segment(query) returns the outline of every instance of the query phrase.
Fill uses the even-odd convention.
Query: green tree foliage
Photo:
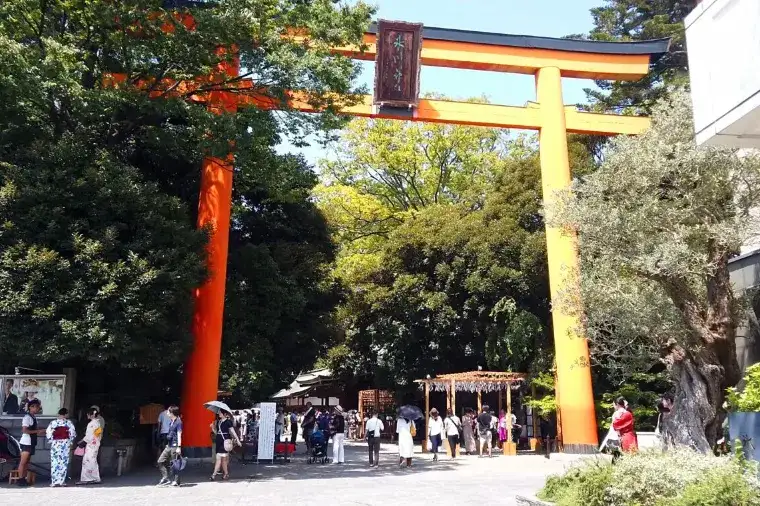
[[[328,52],[329,45],[359,42],[372,10],[361,2],[347,6],[327,0],[230,0],[166,9],[160,0],[75,2],[71,0],[0,2],[0,206],[2,214],[0,273],[0,356],[6,364],[53,361],[110,362],[111,366],[175,367],[181,362],[190,342],[191,288],[203,281],[204,231],[195,231],[201,160],[209,154],[224,156],[235,141],[235,187],[229,270],[231,293],[224,327],[229,329],[223,374],[232,383],[260,378],[253,388],[272,388],[273,370],[294,371],[307,362],[303,355],[331,333],[327,312],[334,290],[320,281],[326,265],[333,252],[321,217],[306,198],[316,179],[302,160],[274,153],[282,132],[292,134],[296,140],[315,130],[328,131],[342,123],[333,113],[337,95],[353,101],[358,65]],[[305,91],[311,103],[328,113],[311,116],[247,109],[235,114],[215,114],[196,102],[217,91],[281,98],[285,90]],[[216,79],[177,85],[182,80],[210,74],[231,55],[214,49],[232,46],[240,50],[242,78],[216,75]],[[285,37],[288,27],[310,33],[307,43]],[[179,14],[191,13],[196,24],[185,27]],[[114,89],[111,72],[121,73],[125,79]],[[246,77],[256,77],[254,88],[241,84]]]
[[[688,83],[688,64],[685,40],[684,18],[698,4],[697,0],[605,0],[604,5],[590,10],[595,24],[588,37],[593,40],[610,41],[636,41],[666,38],[671,38],[671,45],[668,52],[652,64],[649,74],[638,81],[598,81],[597,85],[601,90],[587,90],[587,94],[595,109],[622,111],[649,111],[656,101],[668,93],[671,87]]]
[[[730,409],[734,411],[745,412],[760,412],[760,364],[755,364],[747,368],[745,377],[743,379],[744,383],[744,387],[741,392],[734,387],[730,387],[727,392],[727,399]]]
[[[623,375],[646,369],[660,359],[667,365],[674,385],[676,401],[672,425],[665,428],[674,440],[707,451],[718,436],[725,389],[739,381],[735,342],[736,313],[740,307],[732,294],[727,262],[757,227],[749,210],[757,205],[760,186],[760,161],[752,155],[740,157],[733,151],[720,148],[694,146],[689,95],[680,91],[654,108],[651,129],[637,137],[615,139],[600,169],[574,185],[575,198],[565,199],[559,223],[578,230],[582,260],[584,324],[596,362],[615,366]],[[575,303],[568,296],[562,303]]]
[[[222,378],[239,399],[256,400],[314,363],[314,358],[326,352],[328,344],[334,341],[334,323],[330,316],[340,296],[339,288],[330,280],[329,267],[334,259],[335,251],[325,219],[308,199],[309,193],[316,184],[316,175],[298,158],[287,157],[277,162],[279,180],[275,186],[262,187],[245,180],[239,180],[235,188],[235,200],[242,203],[236,211],[231,237],[223,349]]]
[[[555,389],[555,379],[553,373],[543,371],[534,375],[530,380],[531,390],[536,392],[535,396],[532,394],[524,397],[525,405],[537,411],[537,416],[548,417],[555,413],[557,409]]]
[[[605,431],[609,430],[611,423],[611,418],[614,412],[613,401],[622,396],[629,402],[629,406],[634,415],[636,423],[636,431],[651,432],[657,427],[658,413],[656,406],[662,394],[671,388],[669,380],[666,373],[634,373],[625,383],[613,387],[605,385],[600,385],[600,381],[594,382],[597,389],[597,418],[600,422],[598,427]]]
[[[374,381],[376,386],[394,387],[429,374],[484,368],[499,370],[528,370],[537,359],[546,370],[551,362],[548,297],[540,173],[535,138],[526,135],[511,139],[497,131],[478,128],[355,120],[345,135],[335,158],[324,165],[325,182],[314,193],[341,246],[334,272],[337,280],[350,287],[337,315],[346,340],[331,350],[329,362],[339,371]],[[573,149],[573,166],[580,170],[591,162],[586,150]]]

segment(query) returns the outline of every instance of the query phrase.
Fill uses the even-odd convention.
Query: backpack
[[[488,415],[488,420],[489,420],[488,424],[484,425],[483,420],[485,413],[480,414],[477,419],[478,425],[478,427],[481,432],[483,432],[487,431],[491,429],[491,425],[490,424],[492,419],[491,415]]]

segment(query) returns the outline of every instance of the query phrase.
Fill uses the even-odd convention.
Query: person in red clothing
[[[634,418],[632,413],[628,408],[628,402],[622,397],[618,397],[614,402],[615,411],[612,417],[612,424],[613,428],[618,434],[622,451],[627,452],[636,452],[638,449],[637,435],[634,429]]]

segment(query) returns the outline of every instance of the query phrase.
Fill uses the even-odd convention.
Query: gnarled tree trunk
[[[733,319],[735,302],[730,283],[728,268],[729,252],[723,251],[715,244],[711,244],[710,255],[714,269],[707,280],[707,299],[705,303],[696,295],[684,280],[660,280],[681,313],[693,337],[693,342],[686,345],[671,343],[664,359],[668,367],[674,387],[674,405],[672,411],[663,418],[662,431],[667,442],[689,446],[704,452],[710,451],[719,437],[722,421],[726,415],[722,407],[724,401],[726,388],[736,385],[741,377],[736,352],[736,323]]]

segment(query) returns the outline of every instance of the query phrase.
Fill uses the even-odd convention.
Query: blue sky
[[[558,37],[570,34],[587,32],[593,27],[589,10],[602,4],[601,0],[377,0],[378,9],[377,18],[422,23],[427,26],[503,33]],[[486,95],[492,103],[511,105],[524,105],[526,101],[535,100],[534,76],[430,67],[423,67],[421,74],[421,94],[436,92],[455,99]],[[593,82],[587,80],[563,79],[564,100],[567,105],[585,101],[584,87],[593,86]],[[281,152],[302,152],[312,164],[329,154],[318,145],[297,149],[285,141],[280,147]],[[360,83],[372,88],[374,62],[362,62],[363,70]]]

